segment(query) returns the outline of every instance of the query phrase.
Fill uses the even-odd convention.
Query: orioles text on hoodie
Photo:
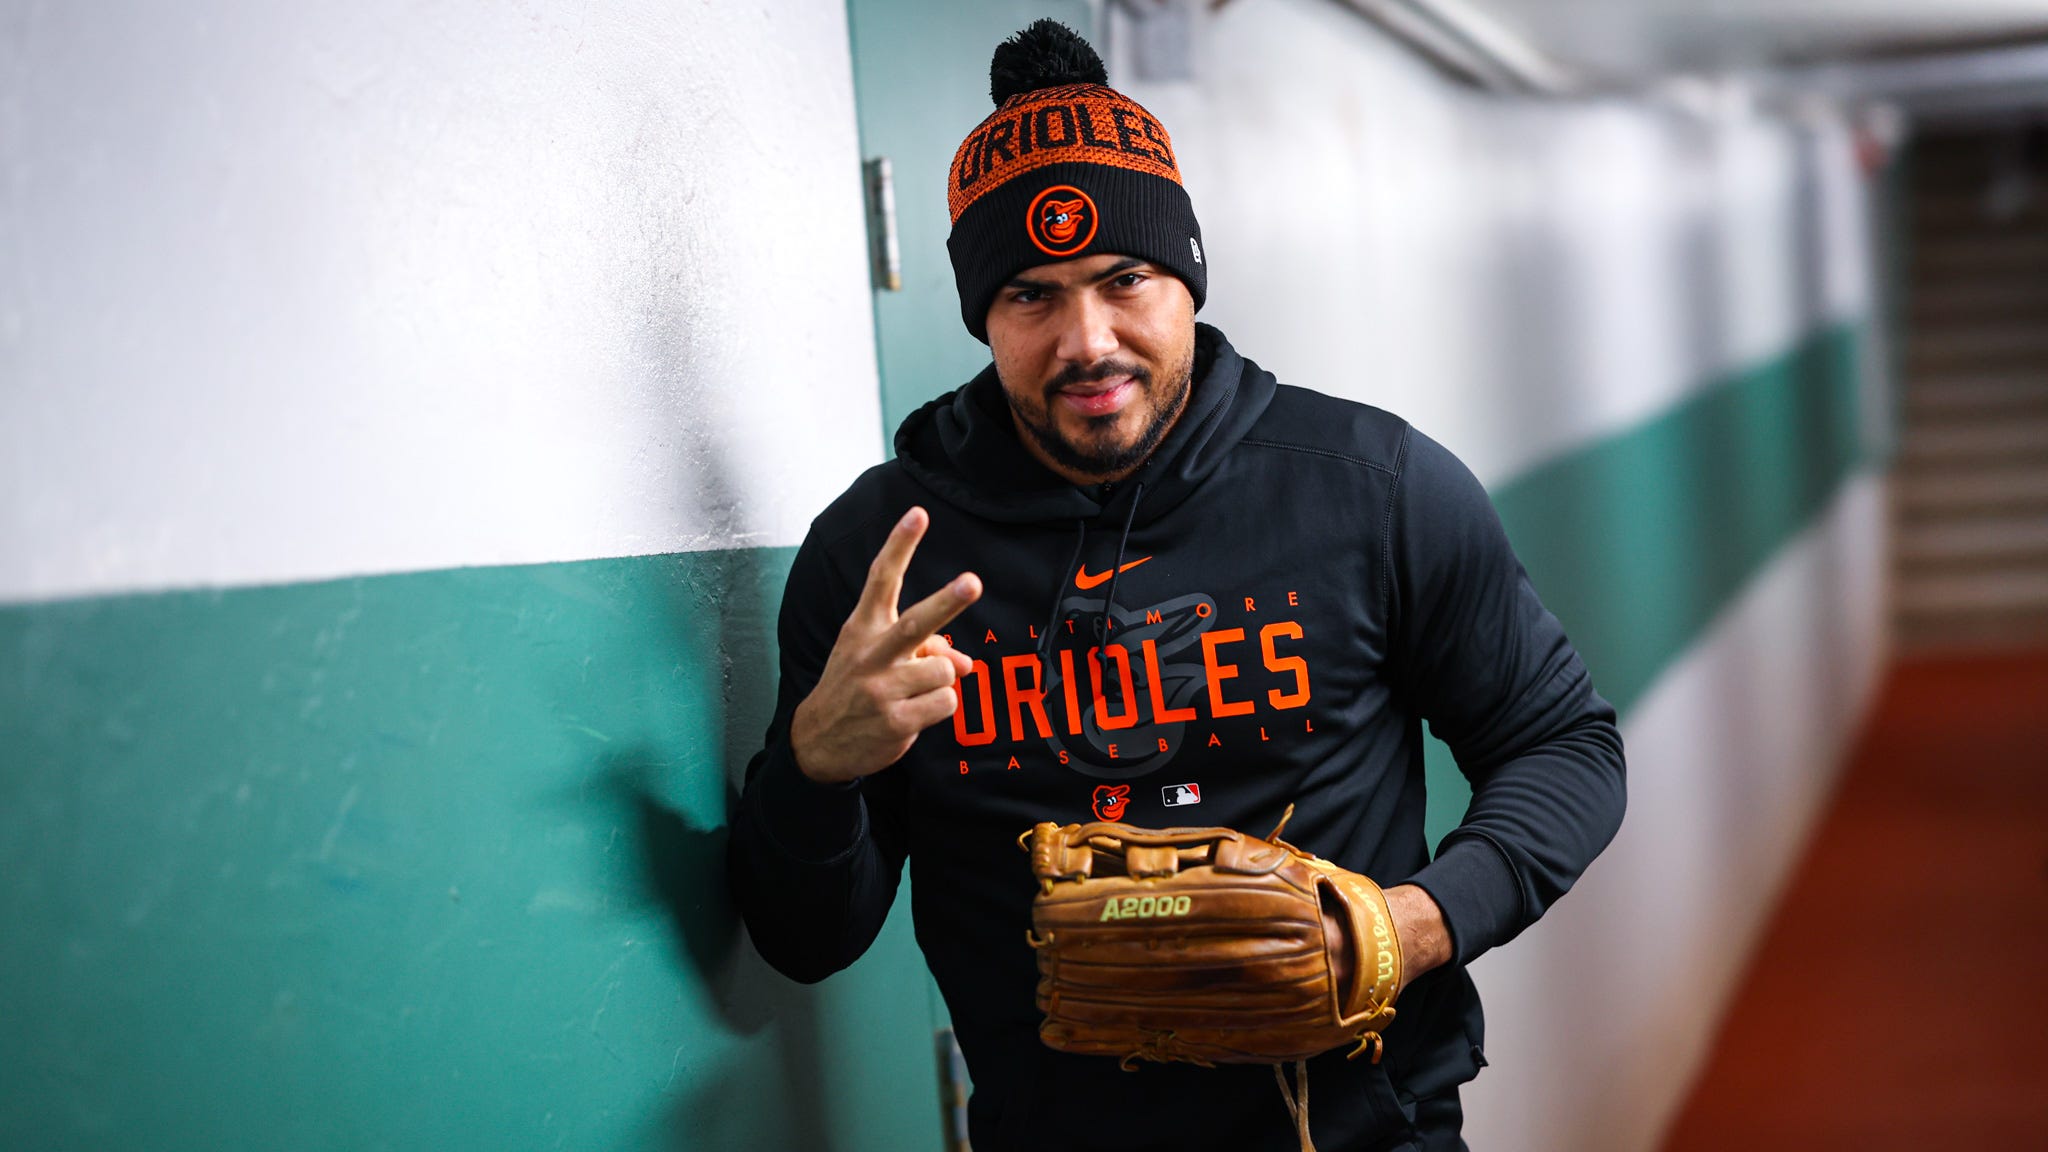
[[[983,1152],[1059,1140],[1064,1147],[1295,1147],[1292,1125],[1266,1068],[1148,1064],[1124,1074],[1114,1060],[1057,1053],[1038,1043],[1034,954],[1025,941],[1035,886],[1017,836],[1039,821],[1226,826],[1264,835],[1292,802],[1289,841],[1388,886],[1418,883],[1439,903],[1454,942],[1453,962],[1414,981],[1399,1001],[1381,1065],[1331,1054],[1312,1063],[1315,1140],[1327,1147],[1363,1147],[1403,1131],[1415,1104],[1477,1075],[1483,1024],[1465,964],[1520,932],[1564,893],[1619,827],[1625,770],[1613,713],[1516,560],[1481,485],[1449,452],[1385,411],[1278,384],[1210,327],[1198,325],[1196,378],[1185,411],[1151,459],[1124,483],[1079,488],[1042,468],[1021,445],[993,368],[909,416],[896,436],[898,458],[868,470],[814,522],[789,575],[779,621],[781,690],[764,749],[751,763],[729,850],[735,896],[759,953],[791,978],[813,982],[855,961],[881,927],[908,859],[916,936],[944,996],[972,1077],[971,1140]],[[932,517],[903,582],[906,607],[964,570],[980,574],[986,592],[946,628],[952,645],[975,660],[954,718],[927,729],[899,762],[854,784],[820,786],[801,774],[787,744],[790,714],[811,690],[889,529],[914,504]],[[1468,814],[1431,857],[1424,839],[1423,722],[1450,746],[1473,788]]]

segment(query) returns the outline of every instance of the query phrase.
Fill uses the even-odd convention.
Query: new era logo
[[[1166,786],[1162,788],[1162,804],[1169,807],[1192,805],[1201,803],[1200,786],[1194,783],[1187,783]]]

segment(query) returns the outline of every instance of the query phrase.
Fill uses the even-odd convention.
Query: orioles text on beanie
[[[1161,265],[1184,281],[1198,310],[1205,299],[1206,272],[1198,225],[1165,128],[1137,103],[1106,85],[1107,73],[1098,55],[1077,33],[1051,20],[1040,20],[996,48],[991,67],[991,96],[998,108],[959,145],[947,180],[952,230],[948,242],[965,325],[976,338],[987,343],[986,315],[996,293],[1018,272],[1041,264],[1109,252]]]

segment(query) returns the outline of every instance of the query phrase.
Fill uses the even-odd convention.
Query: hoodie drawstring
[[[1109,616],[1136,512],[1144,491],[1144,484],[1140,481],[1135,487],[1112,566],[1101,615],[1096,625],[1097,646],[1106,645],[1109,626]]]
[[[1086,536],[1086,519],[1076,519],[1077,539],[1074,553],[1063,570],[1056,585],[1046,626],[1042,630],[1039,639],[1038,654],[1043,662],[1047,659],[1051,650],[1055,627],[1059,621],[1061,600],[1065,585],[1076,574],[1076,567],[1082,559]]]
[[[1138,482],[1135,486],[1111,569],[1101,612],[1093,626],[1094,644],[1091,648],[1091,658],[1096,660],[1099,675],[1099,651],[1106,644],[1109,627],[1109,616],[1138,506],[1144,492],[1144,483]],[[1076,519],[1077,540],[1073,555],[1063,569],[1055,588],[1047,622],[1039,638],[1038,653],[1042,660],[1049,660],[1056,629],[1060,621],[1060,607],[1066,583],[1076,577],[1084,556],[1087,527],[1086,519]]]

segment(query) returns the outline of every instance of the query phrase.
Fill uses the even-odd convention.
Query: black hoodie
[[[736,897],[760,954],[795,980],[816,981],[854,961],[875,938],[909,859],[916,935],[946,1001],[975,1085],[969,1119],[975,1148],[1295,1148],[1293,1128],[1268,1068],[1151,1065],[1123,1074],[1114,1060],[1058,1054],[1036,1040],[1035,958],[1025,939],[1034,885],[1017,836],[1035,823],[1119,819],[1142,826],[1223,825],[1264,834],[1293,803],[1288,840],[1385,885],[1418,883],[1442,906],[1456,956],[1404,992],[1379,1065],[1332,1054],[1311,1063],[1316,1141],[1327,1149],[1375,1147],[1406,1129],[1416,1101],[1471,1079],[1481,1064],[1481,1012],[1465,964],[1523,930],[1566,890],[1615,833],[1624,807],[1623,755],[1612,712],[1517,562],[1481,485],[1449,452],[1386,411],[1280,385],[1208,326],[1197,326],[1197,376],[1185,412],[1142,470],[1122,483],[1080,489],[1040,466],[1020,443],[993,368],[911,414],[896,435],[898,458],[870,469],[815,521],[791,568],[780,616],[781,690],[765,748],[750,765],[730,854]],[[977,661],[953,721],[932,726],[897,764],[854,785],[818,786],[799,772],[787,744],[790,714],[811,689],[889,529],[915,503],[932,518],[904,582],[905,607],[965,570],[980,574],[986,593],[948,628],[953,645]],[[1473,788],[1468,814],[1431,859],[1424,837],[1423,720],[1449,745]]]

